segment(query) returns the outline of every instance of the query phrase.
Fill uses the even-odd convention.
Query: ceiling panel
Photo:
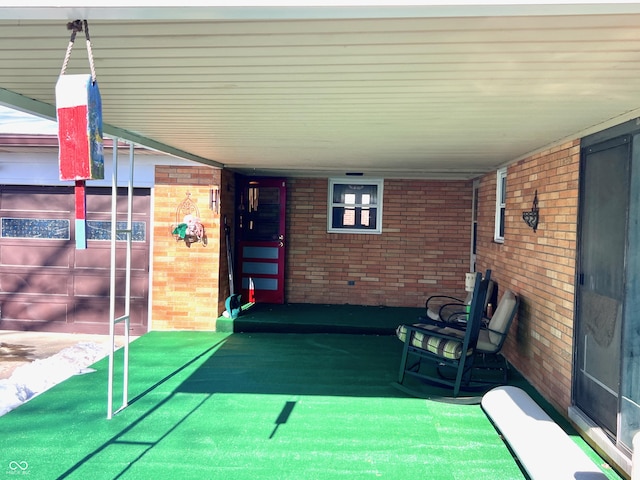
[[[238,13],[229,20],[171,20],[142,9],[118,21],[88,18],[106,131],[191,159],[255,174],[334,175],[357,171],[373,176],[409,178],[472,178],[558,142],[639,116],[640,94],[636,81],[640,74],[640,13],[610,14],[527,15],[483,14],[472,16],[461,6],[448,15],[388,14],[389,18],[341,13],[322,20],[317,12],[302,19],[289,19],[282,13],[275,20],[258,10],[245,20]],[[55,113],[54,90],[69,37],[64,20],[33,19],[33,11],[19,19],[4,20],[0,9],[0,102],[45,115]],[[79,33],[67,73],[89,73],[83,33]]]

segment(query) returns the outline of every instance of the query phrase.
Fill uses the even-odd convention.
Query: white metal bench
[[[580,448],[524,390],[510,386],[502,386],[493,389],[484,395],[481,404],[483,409],[504,438],[526,472],[532,480],[565,480],[606,480],[607,476],[598,467]]]

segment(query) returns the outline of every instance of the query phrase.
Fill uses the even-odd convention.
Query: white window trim
[[[501,210],[506,209],[506,192],[501,191],[504,183],[503,181],[507,176],[507,168],[505,167],[497,170],[496,183],[496,208],[495,213],[494,236],[494,241],[500,243],[504,243],[504,236],[500,235],[501,217]],[[502,201],[503,196],[505,198],[505,202],[503,204]]]
[[[360,234],[382,234],[382,228],[383,193],[384,179],[356,178],[330,178],[328,184],[327,220],[327,233]],[[367,230],[363,229],[347,228],[333,228],[333,193],[334,185],[345,185],[375,185],[377,188],[377,201],[375,205],[376,211],[376,229]]]

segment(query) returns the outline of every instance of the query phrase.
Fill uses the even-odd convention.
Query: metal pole
[[[132,220],[133,206],[133,188],[134,166],[134,143],[129,143],[129,172],[128,195],[127,229],[126,278],[125,297],[126,301],[125,306],[125,334],[124,357],[123,400],[122,409],[128,405],[129,358],[130,326],[131,279],[132,247],[132,238],[133,224]]]
[[[112,177],[111,208],[111,251],[110,274],[110,344],[109,357],[108,384],[107,419],[111,419],[113,414],[113,397],[114,363],[115,341],[115,309],[116,287],[116,248],[117,226],[117,184],[118,146],[119,138],[113,138],[113,145]]]

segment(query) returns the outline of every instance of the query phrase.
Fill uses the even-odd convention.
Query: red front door
[[[269,178],[246,178],[240,184],[240,197],[238,217],[239,251],[238,250],[240,286],[243,302],[270,303],[284,303],[285,228],[286,184],[285,179]]]

